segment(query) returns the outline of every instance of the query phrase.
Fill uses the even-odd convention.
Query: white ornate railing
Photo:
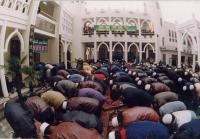
[[[29,5],[30,7],[31,0],[0,0],[0,8],[4,8],[17,12],[24,14],[26,14],[27,16],[29,9]]]

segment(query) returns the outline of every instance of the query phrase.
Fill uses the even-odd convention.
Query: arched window
[[[142,33],[153,33],[153,26],[150,22],[144,21],[141,28]]]
[[[94,33],[94,28],[93,24],[89,21],[88,21],[84,23],[83,31],[84,35],[90,34],[89,35]]]

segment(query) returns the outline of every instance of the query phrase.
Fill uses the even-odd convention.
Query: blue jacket
[[[192,121],[185,124],[180,127],[177,133],[184,132],[186,131],[188,134],[188,136],[194,139],[199,139],[200,137],[200,120],[198,119],[194,119],[196,120],[192,120]]]
[[[169,139],[169,132],[167,128],[168,127],[166,127],[162,124],[158,122],[146,121],[137,121],[139,122],[135,122],[129,125],[126,129],[126,133],[127,139]]]
[[[83,81],[84,81],[84,76],[83,76],[79,74],[72,74],[74,75],[70,75],[69,80],[75,83],[77,83]]]
[[[123,99],[124,104],[128,104],[126,105],[130,107],[137,106],[145,106],[150,107],[153,102],[153,96],[152,96],[148,93],[147,92],[137,88],[126,88],[126,89],[122,91],[122,95],[124,99],[124,101]]]

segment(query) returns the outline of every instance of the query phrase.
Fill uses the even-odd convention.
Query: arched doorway
[[[139,54],[138,47],[134,44],[132,45],[130,45],[128,51],[128,61],[131,62],[139,62]]]
[[[98,59],[103,61],[107,60],[105,61],[109,60],[109,53],[106,45],[104,44],[102,44],[99,48],[99,50]]]
[[[15,57],[20,59],[21,57],[21,51],[20,40],[16,37],[15,37],[11,39],[10,43],[9,56],[11,57]]]
[[[16,35],[12,37],[8,43],[7,47],[7,51],[4,54],[4,64],[6,65],[11,63],[7,63],[8,61],[8,59],[13,58],[21,59],[22,58],[21,47],[21,42],[18,36],[17,37]],[[16,75],[15,78],[11,78],[10,76],[5,76],[6,81],[7,89],[9,93],[14,92],[14,86],[17,87],[17,84],[22,87],[23,87],[23,83],[21,82],[20,84],[20,81],[22,81],[22,75],[19,71],[19,74]],[[14,82],[16,81],[19,83]]]
[[[117,44],[114,49],[113,56],[113,61],[119,60],[118,61],[124,60],[123,59],[123,47],[119,44]]]
[[[64,63],[64,47],[63,43],[61,43],[60,48],[60,63]]]
[[[66,55],[67,59],[67,68],[71,68],[72,67],[71,62],[71,49],[69,44],[67,51],[67,57]]]
[[[155,55],[154,48],[151,44],[147,44],[144,46],[143,55],[142,53],[143,62],[151,62],[151,63],[155,62]]]

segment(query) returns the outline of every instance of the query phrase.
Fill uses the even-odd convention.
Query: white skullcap
[[[81,81],[84,81],[84,77],[83,78],[82,76]]]
[[[145,90],[148,90],[146,91],[150,90],[150,86],[151,88],[150,84],[146,84],[145,86]]]
[[[142,83],[142,81],[140,79],[137,83],[137,85],[141,85]]]
[[[129,75],[133,72],[129,70],[128,73]]]
[[[5,107],[7,102],[4,102],[3,107],[4,105],[4,109]]]
[[[187,89],[187,87],[185,86],[183,86],[183,91],[186,91]]]
[[[116,139],[115,136],[115,131],[111,131],[108,136],[108,139]]]
[[[136,82],[139,81],[139,77],[138,76],[135,80]]]
[[[132,75],[136,75],[136,72],[133,72]]]
[[[42,132],[43,136],[46,129],[49,125],[49,124],[45,122],[41,124],[40,128],[41,134]]]
[[[178,79],[178,82],[181,82],[182,80],[182,78],[180,76]]]
[[[189,88],[190,90],[194,90],[194,85],[190,85]]]
[[[167,114],[163,116],[162,121],[163,123],[169,125],[167,124],[171,124],[173,118],[171,114]]]
[[[114,127],[118,127],[119,125],[118,118],[117,117],[113,117],[112,120],[112,126]]]
[[[113,80],[110,80],[109,83],[111,86],[113,84]]]
[[[67,108],[67,101],[64,101],[62,105],[63,110],[66,110]]]
[[[188,75],[188,72],[185,72],[184,75]]]
[[[153,76],[157,75],[156,74],[156,72],[153,72]]]

